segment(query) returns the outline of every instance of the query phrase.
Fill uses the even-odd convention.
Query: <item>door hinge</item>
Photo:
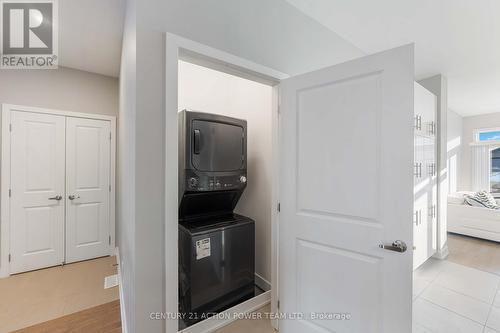
[[[12,124],[9,124],[9,131],[12,132]]]
[[[11,262],[11,254],[9,254],[8,257],[8,261]]]
[[[111,237],[109,234],[108,238],[108,242],[110,246],[111,244]]]
[[[278,300],[277,303],[277,308],[279,312],[280,304],[280,300]]]
[[[277,207],[277,211],[280,212],[281,208],[280,203],[278,203]]]
[[[12,194],[12,190],[10,189],[9,189],[9,196],[10,198]]]
[[[111,185],[109,185],[109,192],[111,192]]]
[[[112,138],[112,134],[110,131],[109,136],[109,140],[113,139]]]

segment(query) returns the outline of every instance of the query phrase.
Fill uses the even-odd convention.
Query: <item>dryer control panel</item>
[[[247,181],[247,177],[245,172],[239,175],[219,176],[209,176],[205,174],[199,175],[190,171],[186,171],[185,186],[188,191],[213,191],[230,190],[241,189],[245,188]]]

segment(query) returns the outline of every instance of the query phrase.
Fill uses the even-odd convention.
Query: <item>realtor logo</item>
[[[1,58],[0,68],[23,69],[50,69],[57,68],[58,60],[57,53],[58,49],[57,32],[57,0],[0,0],[0,6],[1,32],[0,34]]]

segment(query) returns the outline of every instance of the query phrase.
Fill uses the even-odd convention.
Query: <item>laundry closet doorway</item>
[[[351,315],[353,320],[318,321],[311,318],[292,320],[271,316],[273,327],[286,332],[312,331],[401,332],[411,330],[412,249],[413,243],[411,230],[413,141],[412,131],[414,70],[412,44],[288,78],[273,70],[217,49],[167,33],[166,37],[165,144],[165,246],[165,296],[167,313],[176,313],[178,306],[178,138],[177,120],[178,116],[179,59],[271,85],[275,93],[273,147],[277,153],[273,155],[272,197],[273,217],[271,229],[271,289],[262,295],[271,294],[271,314],[292,314],[331,313],[332,309]],[[265,302],[256,303],[260,295],[225,311],[223,318],[213,316],[185,329],[179,328],[177,317],[166,321],[166,332],[182,329],[185,333],[212,332],[234,320],[234,314],[254,311]],[[360,188],[364,195],[363,205],[359,204]]]
[[[1,236],[2,256],[0,276],[12,274],[109,255],[113,253],[115,228],[114,221],[115,117],[50,110],[12,105],[2,105],[2,231]]]

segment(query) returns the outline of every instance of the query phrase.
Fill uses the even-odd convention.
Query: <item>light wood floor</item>
[[[500,243],[456,234],[448,233],[448,246],[450,254],[447,258],[447,260],[455,263],[474,268],[484,271],[500,275]]]
[[[104,290],[104,277],[116,274],[116,257],[106,257],[97,259],[14,275],[0,280],[0,333],[9,332],[44,322],[99,305],[111,302],[119,298],[118,286]]]
[[[121,333],[120,304],[118,300],[108,303],[59,318],[13,332],[14,333],[99,333]]]

